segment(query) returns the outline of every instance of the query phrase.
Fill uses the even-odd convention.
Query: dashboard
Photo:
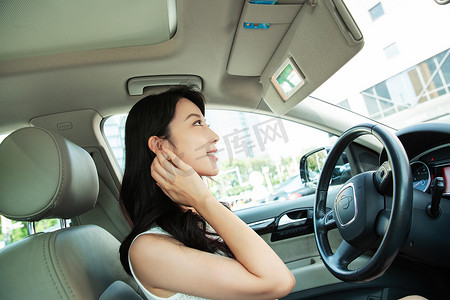
[[[400,252],[402,256],[421,261],[429,265],[439,267],[450,267],[448,256],[450,249],[450,239],[444,238],[449,235],[450,221],[450,123],[423,123],[400,129],[396,134],[403,146],[409,159],[413,178],[413,208],[410,232]],[[433,180],[438,177],[443,177],[445,184],[444,192],[440,200],[438,217],[431,217],[427,210],[432,200],[431,187]],[[384,149],[379,157],[381,163],[387,160],[387,154]]]
[[[442,177],[446,183],[444,193],[445,196],[450,196],[450,145],[446,144],[429,150],[410,160],[410,164],[413,178],[413,188],[425,192],[430,192],[431,184],[435,177]]]
[[[413,188],[420,191],[431,194],[431,184],[436,177],[443,177],[446,184],[444,196],[450,198],[450,123],[422,123],[398,130],[397,135],[404,147],[410,161],[413,180]],[[380,156],[380,162],[387,161],[387,155],[384,150]]]

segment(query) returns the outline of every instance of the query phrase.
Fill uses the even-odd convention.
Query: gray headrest
[[[96,168],[91,156],[83,149],[60,136],[47,130],[34,127],[30,127],[17,130],[8,136],[0,145],[0,213],[6,217],[14,220],[35,221],[47,218],[62,218],[66,219],[74,217],[83,213],[94,207],[98,194],[99,186]]]

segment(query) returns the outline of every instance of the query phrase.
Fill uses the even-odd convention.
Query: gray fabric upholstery
[[[16,220],[34,221],[46,218],[70,218],[78,215],[94,207],[98,193],[98,179],[95,165],[91,157],[85,150],[56,134],[41,128],[30,127],[17,130],[5,139],[0,145],[0,213],[8,218]]]
[[[124,288],[124,284],[128,284],[137,290],[137,284],[123,269],[119,259],[119,241],[107,231],[97,225],[82,225],[59,230],[48,233],[36,233],[0,250],[0,299],[98,299],[107,289],[110,298],[116,293],[121,294],[127,289],[129,293],[132,288]],[[46,218],[71,218],[86,212],[95,205],[99,188],[99,183],[95,165],[90,155],[80,147],[49,131],[38,128],[24,128],[13,133],[0,144],[0,213],[12,219],[37,221]],[[123,282],[118,289],[116,281]]]

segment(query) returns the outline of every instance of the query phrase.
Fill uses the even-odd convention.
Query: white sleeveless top
[[[129,254],[128,256],[128,260],[131,271],[132,274],[138,285],[147,299],[150,300],[158,300],[162,299],[169,300],[208,300],[205,298],[203,298],[189,295],[180,293],[177,293],[167,298],[165,298],[159,297],[153,294],[149,291],[143,286],[135,275],[131,264]],[[171,235],[158,226],[156,226],[136,236],[132,243],[136,240],[136,238],[142,235],[147,234],[160,234],[167,235],[171,236]]]

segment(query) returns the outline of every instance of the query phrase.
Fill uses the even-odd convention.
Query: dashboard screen
[[[444,167],[442,172],[443,174],[443,179],[444,177],[446,187],[445,188],[444,194],[450,194],[450,166],[446,166],[448,167]]]

